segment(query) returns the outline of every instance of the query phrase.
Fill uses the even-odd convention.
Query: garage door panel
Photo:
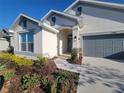
[[[124,40],[122,39],[113,39],[113,46],[116,47],[120,47],[118,46],[122,47],[123,46],[123,42]]]
[[[104,50],[103,48],[104,52],[113,52],[113,48],[111,47],[105,47],[104,45]]]
[[[103,40],[94,40],[95,42],[95,46],[103,46]]]
[[[113,54],[115,54],[123,51],[123,43],[124,39],[114,39],[113,42]]]
[[[90,49],[93,47],[88,47],[90,48],[86,48],[84,51],[84,55],[86,56],[91,55],[89,56],[94,56],[95,54],[95,50]],[[87,52],[87,50],[88,50],[88,51]]]
[[[83,50],[85,51],[83,51],[86,57],[87,56],[102,57],[114,56],[113,57],[114,59],[115,54],[117,57],[119,53],[119,56],[121,56],[121,52],[123,52],[124,48],[124,36],[120,38],[120,35],[119,38],[118,37],[117,39],[118,35],[116,36],[115,34],[114,38],[110,36],[106,37],[108,36],[102,36],[101,39],[99,35],[99,37],[95,36],[97,37],[93,36],[94,37],[90,38],[89,37],[84,39],[84,43],[83,44],[84,48]]]
[[[104,41],[104,49],[103,47],[104,51],[103,50],[104,57],[110,56],[113,52],[112,43],[113,45],[113,40],[111,39],[104,39],[103,43]]]
[[[112,47],[113,41],[110,39],[104,39],[103,44],[104,42],[104,47]]]
[[[114,55],[115,53],[119,53],[123,51],[122,47],[115,47],[113,50]]]
[[[97,48],[95,55],[96,53],[96,58],[98,56],[99,57],[103,57],[103,50],[100,49],[102,48]]]

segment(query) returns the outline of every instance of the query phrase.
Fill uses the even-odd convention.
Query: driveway
[[[59,68],[74,72],[80,73],[80,77],[77,90],[77,93],[124,93],[124,61],[122,60],[112,60],[101,58],[85,57],[84,57],[82,62],[84,63],[81,65],[76,65],[67,63],[66,60],[59,58],[55,59],[55,62],[58,67]]]

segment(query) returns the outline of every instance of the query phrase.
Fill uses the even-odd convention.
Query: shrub
[[[71,61],[74,63],[76,63],[77,57],[77,52],[78,52],[76,48],[73,48],[71,52]]]
[[[63,80],[65,81],[61,82],[63,86],[62,85],[61,93],[68,93],[69,91],[69,89],[71,85],[70,85],[68,80]]]
[[[67,74],[66,74],[62,72],[58,72],[54,73],[54,76],[58,81],[67,79]]]
[[[6,64],[0,63],[0,71],[4,71],[2,70],[6,69]]]
[[[41,85],[43,89],[45,92],[46,93],[52,93],[50,92],[51,86],[50,85],[50,81],[49,81],[47,76],[46,76],[42,78],[41,81]]]
[[[24,58],[19,57],[15,57],[14,60],[15,63],[20,66],[32,66],[34,63],[32,60]]]
[[[73,78],[73,76],[70,72],[66,71],[62,71],[54,73],[54,77],[56,78],[57,84],[57,89],[58,89],[60,90],[56,90],[59,91],[59,93],[68,93],[70,86],[70,81],[69,80]],[[54,88],[50,90],[55,91],[55,85],[51,86]],[[60,88],[61,89],[59,89],[59,88]],[[54,92],[53,91],[53,93],[54,93]]]
[[[40,84],[40,81],[37,75],[27,75],[29,74],[23,76],[21,81],[22,83],[22,87],[24,90],[32,87],[36,85]]]
[[[5,59],[8,60],[13,61],[13,59],[15,55],[10,54],[6,53],[1,53],[0,56],[1,59]]]
[[[34,62],[32,60],[21,57],[14,55],[6,53],[1,53],[0,56],[1,59],[3,59],[11,61],[20,66],[26,65],[30,66],[34,64]]]
[[[9,80],[15,76],[15,72],[13,71],[6,71],[4,74],[5,80]]]
[[[39,61],[40,65],[46,65],[48,62],[48,58],[46,57],[40,56],[36,57],[38,58],[38,63]]]
[[[49,86],[49,82],[47,77],[44,77],[41,81],[41,85],[45,88]]]
[[[14,47],[10,45],[7,51],[9,53],[14,54]]]
[[[14,77],[15,76],[15,72],[14,71],[10,70],[7,69],[7,65],[3,63],[0,63],[0,71],[3,76],[4,76],[5,80],[8,80]]]
[[[69,79],[67,80],[72,79],[74,79],[76,76],[77,78],[77,76],[70,72],[62,70],[62,71],[57,72],[53,73],[54,77],[58,79],[60,82],[60,80],[64,80]]]
[[[56,80],[51,86],[51,93],[57,93],[57,85],[58,81]]]

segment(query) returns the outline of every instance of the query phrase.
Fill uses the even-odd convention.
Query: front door
[[[68,44],[67,51],[67,52],[71,52],[72,48],[72,35],[68,35],[68,40],[67,44],[68,42],[67,46]]]

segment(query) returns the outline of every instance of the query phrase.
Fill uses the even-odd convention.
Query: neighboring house
[[[13,24],[11,29],[15,32],[14,38],[15,44],[15,51],[16,53],[29,54],[41,54],[47,56],[52,57],[66,53],[70,52],[72,48],[75,48],[82,49],[83,56],[102,57],[120,58],[124,58],[124,52],[123,54],[124,48],[124,5],[120,4],[110,3],[97,1],[87,0],[80,0],[76,1],[66,9],[62,12],[51,10],[40,20],[42,21],[38,21],[30,17],[23,14],[20,14],[17,18]]]
[[[7,29],[2,29],[0,32],[0,51],[7,50],[9,47],[9,45],[13,46],[13,34],[15,34],[11,31]]]
[[[0,52],[8,49],[9,43],[5,38],[0,38]]]

